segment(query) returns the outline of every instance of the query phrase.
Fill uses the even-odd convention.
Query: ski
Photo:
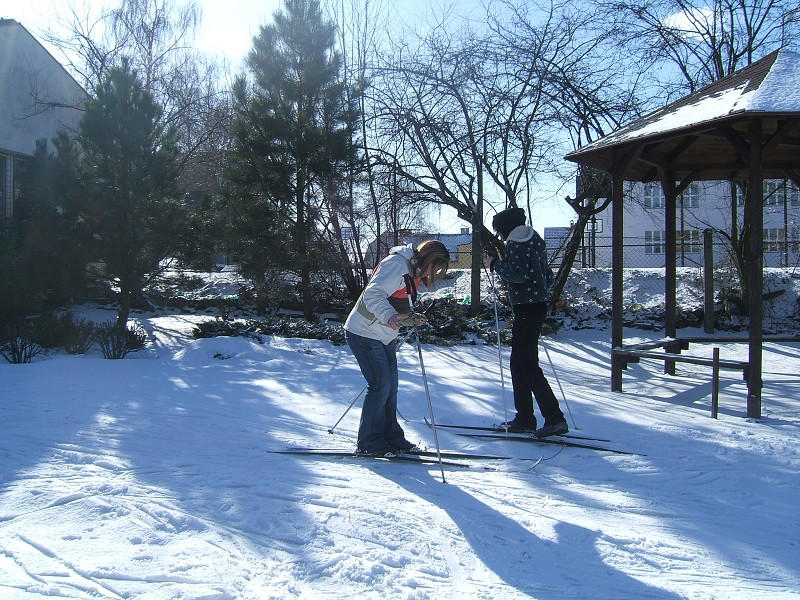
[[[498,433],[458,433],[455,435],[477,438],[495,440],[517,441],[538,444],[552,444],[567,447],[587,449],[625,455],[639,455],[641,454],[606,447],[604,446],[574,442],[561,439],[554,439],[553,437],[541,438],[537,438],[531,435],[526,435]]]
[[[401,454],[406,455],[428,457],[436,458],[440,455],[442,458],[455,459],[493,460],[509,460],[512,458],[507,456],[480,454],[454,452],[450,451],[442,451],[438,453],[434,450],[412,450]]]
[[[409,454],[401,454],[390,456],[374,456],[359,454],[351,451],[305,448],[298,448],[296,449],[291,449],[271,451],[272,453],[335,458],[346,459],[367,460],[387,462],[402,462],[436,466],[440,465],[450,467],[469,468],[470,464],[461,462],[447,461],[440,461],[436,458],[425,456],[417,456]]]
[[[497,425],[491,426],[478,426],[451,424],[441,424],[437,423],[435,427],[439,428],[472,430],[475,431],[482,431],[494,433],[506,433],[506,429]],[[549,436],[547,437],[560,438],[564,438],[589,441],[602,442],[611,442],[611,440],[609,439],[590,437],[572,434],[564,434],[560,435]],[[431,428],[431,424],[425,416],[425,423]],[[524,433],[511,431],[508,433]]]
[[[397,455],[417,456],[426,457],[436,457],[441,456],[442,458],[455,459],[497,460],[511,460],[509,456],[496,455],[447,451],[442,451],[438,453],[434,450],[429,450],[416,449],[403,452],[398,452]],[[326,452],[338,452],[343,450],[336,448],[317,448],[295,447],[293,446],[286,449],[290,451],[300,450],[301,451]]]

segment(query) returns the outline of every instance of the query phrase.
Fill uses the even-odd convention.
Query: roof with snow
[[[566,156],[568,160],[610,172],[613,164],[620,164],[620,156],[626,157],[624,179],[636,181],[650,181],[658,178],[659,168],[674,173],[677,178],[735,180],[749,174],[748,149],[753,131],[757,127],[763,148],[762,165],[764,178],[783,178],[800,169],[800,54],[781,49],[739,71],[640,119]]]

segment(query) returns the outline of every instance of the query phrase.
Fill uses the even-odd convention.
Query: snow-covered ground
[[[271,452],[293,446],[353,449],[360,402],[328,433],[363,388],[364,383],[348,348],[321,341],[270,338],[263,344],[232,338],[191,340],[190,332],[199,315],[135,314],[152,339],[146,350],[119,361],[103,360],[96,350],[85,356],[54,354],[28,365],[0,365],[0,598],[284,599],[349,598],[366,599],[665,598],[800,598],[800,413],[800,345],[764,344],[763,419],[745,418],[746,389],[739,373],[722,372],[719,420],[710,418],[710,368],[680,364],[678,376],[662,375],[660,365],[643,361],[624,372],[624,393],[609,392],[609,335],[607,330],[564,330],[545,341],[542,362],[575,434],[612,439],[607,445],[636,455],[460,436],[453,430],[438,429],[441,449],[498,454],[512,458],[443,468],[404,463],[288,456]],[[512,415],[509,372],[501,380],[497,347],[424,347],[422,352],[436,422],[490,424]],[[400,350],[400,408],[407,437],[432,449],[435,437],[422,419],[429,413],[416,346]],[[721,344],[722,358],[747,358],[746,345]],[[693,345],[692,351],[709,354],[711,348]],[[502,364],[508,368],[508,348],[502,348]]]

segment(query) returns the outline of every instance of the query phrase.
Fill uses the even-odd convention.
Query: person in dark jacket
[[[514,316],[513,322],[510,366],[516,415],[514,419],[502,425],[510,431],[534,431],[538,438],[567,433],[569,428],[550,385],[539,364],[538,346],[541,330],[548,311],[551,286],[555,277],[547,262],[545,242],[534,229],[526,224],[525,211],[520,208],[512,207],[496,214],[492,222],[493,229],[505,242],[505,255],[503,259],[487,256],[483,264],[507,282]],[[533,404],[534,396],[544,420],[544,426],[538,429]]]

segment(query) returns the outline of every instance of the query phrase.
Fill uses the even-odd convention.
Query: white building
[[[730,263],[730,245],[726,238],[732,230],[731,182],[699,181],[691,184],[678,198],[677,215],[677,267],[700,266],[703,260],[704,230],[712,230],[714,260],[717,265]],[[665,198],[660,182],[644,183],[626,183],[624,231],[625,267],[665,267]],[[789,180],[766,180],[764,184],[764,224],[763,229],[764,263],[765,267],[792,267],[800,264],[800,189]],[[583,248],[576,259],[576,264],[589,267],[611,267],[612,220],[609,208],[598,216],[585,232]],[[740,228],[743,220],[743,206],[741,188],[735,185],[737,201],[735,213]],[[555,248],[555,240],[565,237],[560,228],[552,228],[560,230],[545,238],[553,238],[548,244],[551,254]]]
[[[0,227],[4,227],[13,216],[15,199],[18,193],[18,174],[23,161],[33,155],[37,139],[51,140],[59,130],[74,131],[82,114],[80,108],[87,94],[54,57],[19,23],[12,19],[0,19]]]

